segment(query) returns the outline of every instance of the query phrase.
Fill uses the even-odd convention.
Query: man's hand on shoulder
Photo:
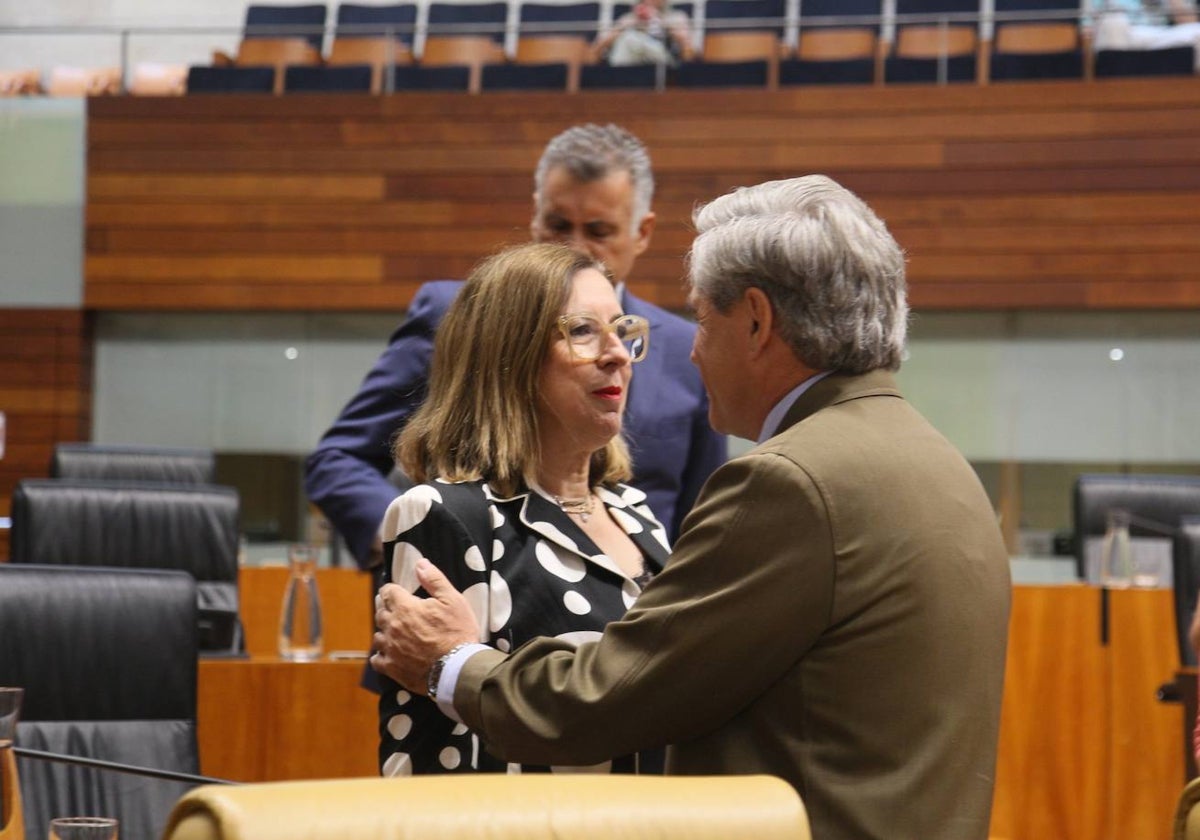
[[[373,638],[375,653],[369,661],[373,669],[399,683],[416,695],[428,695],[427,680],[434,663],[458,644],[479,642],[480,630],[467,600],[431,562],[421,559],[416,567],[418,581],[428,594],[429,598],[419,598],[393,583],[382,586],[377,596],[375,620],[377,631]]]

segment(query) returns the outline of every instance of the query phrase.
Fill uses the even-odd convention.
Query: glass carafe
[[[1126,588],[1131,585],[1133,574],[1133,561],[1130,531],[1131,516],[1128,511],[1121,509],[1110,509],[1106,515],[1106,531],[1101,545],[1100,568],[1100,585],[1109,588]]]
[[[22,688],[0,687],[0,840],[25,840],[20,790],[15,753],[13,747],[23,694]]]
[[[323,647],[322,618],[316,578],[317,554],[318,550],[315,546],[303,544],[289,546],[289,575],[285,590],[281,609],[278,651],[281,658],[291,661],[314,661],[320,657]]]

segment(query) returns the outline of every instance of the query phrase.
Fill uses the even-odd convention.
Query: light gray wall
[[[0,99],[0,307],[20,307],[79,308],[82,300],[83,209],[85,141],[83,100],[38,99]]]

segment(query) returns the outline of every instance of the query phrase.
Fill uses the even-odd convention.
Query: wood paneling
[[[777,91],[670,91],[655,96],[636,93],[262,97],[108,98],[89,101],[86,303],[98,309],[402,309],[423,280],[462,276],[484,253],[527,237],[532,168],[545,141],[574,121],[620,122],[647,142],[657,171],[659,228],[651,248],[635,267],[631,286],[649,299],[674,307],[683,305],[682,258],[689,244],[691,207],[739,185],[822,170],[861,194],[886,219],[909,254],[912,303],[924,309],[1102,309],[1198,307],[1200,299],[1200,78],[932,87],[801,88]]]
[[[73,310],[23,309],[0,309],[0,409],[6,414],[6,446],[0,465],[0,516],[10,515],[12,489],[21,478],[47,476],[54,444],[60,441],[86,440],[90,437],[91,415],[91,336],[84,313]],[[7,559],[9,552],[8,532],[0,529],[0,559]]]
[[[371,574],[355,569],[337,569],[323,568],[316,571],[317,588],[322,606],[323,641],[325,651],[352,651],[365,652],[370,646],[373,624],[372,600],[374,585]],[[239,570],[239,600],[247,653],[256,657],[270,657],[276,655],[281,604],[288,577],[287,567],[244,567]]]

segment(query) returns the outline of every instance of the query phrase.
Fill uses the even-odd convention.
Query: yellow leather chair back
[[[493,775],[485,774],[384,779],[369,778],[199,787],[179,800],[163,834],[164,840],[318,840],[349,838],[356,840],[452,840],[486,837],[490,840],[706,840],[751,837],[761,840],[811,840],[806,813],[796,791],[783,781],[769,776],[661,777],[605,775]]]
[[[1180,797],[1175,816],[1172,840],[1200,840],[1200,779],[1192,779],[1184,789]]]

